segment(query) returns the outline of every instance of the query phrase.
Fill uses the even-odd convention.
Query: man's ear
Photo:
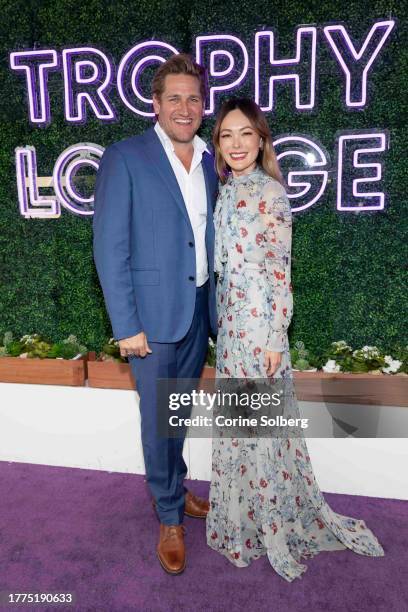
[[[159,115],[160,109],[160,100],[155,93],[153,96],[153,105],[154,111],[156,115]]]

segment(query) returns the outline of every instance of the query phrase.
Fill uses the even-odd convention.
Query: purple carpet
[[[323,552],[306,562],[309,570],[300,578],[289,584],[275,573],[264,556],[248,568],[238,569],[205,545],[205,521],[186,518],[188,561],[186,571],[180,576],[169,576],[161,569],[155,554],[158,526],[142,476],[77,469],[0,462],[0,592],[75,592],[76,602],[73,606],[10,606],[2,609],[99,611],[119,612],[132,611],[207,611],[236,610],[286,612],[382,612],[406,612],[408,608],[408,501],[403,501],[330,494],[324,496],[335,511],[364,520],[379,538],[385,550],[385,558],[367,558],[349,551]],[[193,481],[190,485],[191,490],[202,495],[208,494],[208,483]]]

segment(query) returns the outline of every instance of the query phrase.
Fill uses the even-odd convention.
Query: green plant
[[[3,346],[0,347],[0,356],[35,358],[43,359],[48,358],[54,359],[58,358],[67,359],[72,359],[78,355],[81,355],[87,352],[86,346],[82,345],[73,334],[61,342],[55,343],[50,342],[39,334],[25,335],[18,340],[14,340],[12,332],[5,332],[3,339]]]
[[[121,357],[120,351],[119,342],[114,339],[115,338],[111,338],[103,344],[102,350],[98,355],[98,361],[115,361],[125,363],[127,363],[128,359]]]
[[[215,367],[216,363],[216,343],[211,337],[209,338],[208,347],[206,361],[206,365],[210,366],[211,367]]]
[[[290,352],[292,367],[297,370],[303,371],[305,370],[316,369],[316,363],[317,359],[309,350],[305,348],[305,344],[301,341],[297,341],[291,349],[290,347]]]

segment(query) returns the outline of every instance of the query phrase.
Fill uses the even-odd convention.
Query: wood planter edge
[[[298,400],[333,403],[408,406],[408,376],[359,374],[343,373],[307,372],[293,371],[296,392]],[[133,378],[129,364],[116,362],[101,362],[95,361],[95,354],[90,352],[88,363],[88,383],[90,387],[125,389],[137,389]],[[205,364],[201,376],[201,380],[215,378],[215,368]]]
[[[87,373],[87,354],[79,359],[72,360],[60,359],[51,359],[8,357],[0,357],[0,382],[11,383],[36,384],[78,386],[84,386]]]
[[[114,361],[97,361],[95,352],[88,352],[88,386],[96,388],[102,388],[136,390],[136,384],[132,375],[130,364]]]

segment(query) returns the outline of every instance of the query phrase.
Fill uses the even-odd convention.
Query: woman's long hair
[[[259,152],[256,162],[260,165],[267,174],[281,183],[284,188],[286,187],[279,165],[273,145],[271,133],[265,117],[258,105],[253,101],[248,98],[231,98],[223,103],[218,113],[213,133],[213,143],[215,151],[216,163],[216,170],[222,183],[226,182],[230,169],[229,165],[223,159],[219,145],[221,125],[226,116],[232,111],[238,109],[246,116],[253,128],[263,140],[263,147]]]

